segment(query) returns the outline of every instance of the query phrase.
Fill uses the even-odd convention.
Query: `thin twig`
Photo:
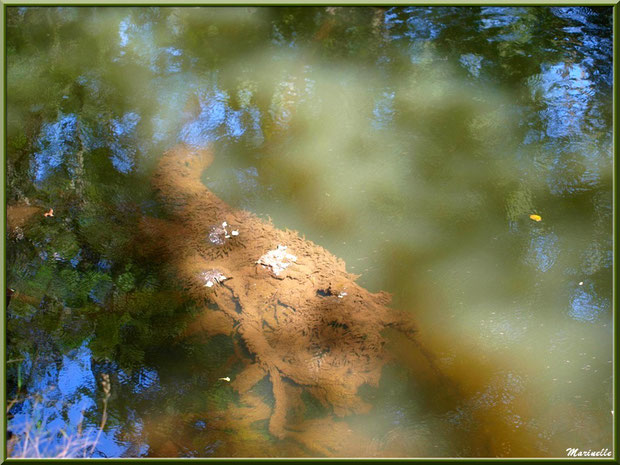
[[[102,419],[101,424],[97,433],[97,435],[90,451],[90,455],[92,455],[98,443],[101,433],[102,432],[106,422],[107,418],[107,402],[109,397],[109,393],[104,399],[103,401],[104,405]]]
[[[26,458],[26,452],[30,434],[29,433],[29,429],[27,429],[26,432],[26,437],[24,443],[24,445],[22,451],[22,457],[20,458]]]
[[[17,397],[9,402],[7,406],[6,413],[8,414],[13,405],[15,405],[18,401]]]

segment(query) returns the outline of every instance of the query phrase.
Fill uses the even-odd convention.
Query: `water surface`
[[[264,421],[239,431],[214,429],[209,420],[239,400],[223,377],[233,378],[242,370],[231,337],[183,338],[183,328],[204,309],[191,299],[163,263],[137,254],[138,225],[143,217],[169,217],[149,181],[162,153],[179,144],[213,147],[216,162],[202,175],[205,185],[232,206],[272,220],[275,227],[294,230],[343,259],[365,288],[393,294],[392,307],[408,311],[418,327],[418,341],[444,374],[438,379],[398,333],[387,335],[394,361],[385,367],[378,387],[362,386],[359,395],[373,406],[368,414],[343,417],[355,440],[332,449],[325,455],[420,457],[564,457],[568,448],[612,450],[613,396],[612,373],[612,8],[558,7],[233,8],[7,7],[7,19],[7,287],[16,290],[7,309],[7,396],[13,455],[135,457],[317,456],[300,442],[272,438]],[[305,418],[327,418],[333,413],[311,396],[304,397]],[[274,403],[268,379],[253,387],[268,405]],[[103,373],[111,377],[109,398],[101,384]],[[106,424],[97,436],[106,407]]]

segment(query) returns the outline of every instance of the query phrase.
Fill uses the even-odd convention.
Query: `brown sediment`
[[[233,327],[229,319],[221,312],[206,311],[201,314],[186,327],[184,332],[183,337],[188,337],[194,335],[210,337],[218,334],[231,335],[233,332]]]
[[[23,227],[26,223],[32,219],[34,215],[42,210],[41,208],[23,203],[19,203],[17,204],[7,205],[7,229],[12,232],[14,229]]]
[[[234,389],[241,394],[244,394],[250,390],[253,386],[264,378],[267,374],[261,365],[257,364],[250,364],[244,371],[238,375],[232,383]]]
[[[284,427],[286,423],[286,417],[288,404],[285,390],[280,373],[275,367],[270,370],[270,377],[273,387],[273,391],[275,399],[275,405],[270,419],[269,428],[270,433],[281,439],[286,436],[286,431]]]
[[[526,373],[525,367],[533,362],[518,354],[507,361],[506,356],[483,351],[475,343],[455,339],[454,335],[446,331],[420,331],[414,344],[433,348],[434,353],[443,356],[439,359],[424,356],[423,350],[407,350],[411,343],[398,337],[391,338],[388,347],[395,358],[415,373],[416,381],[425,392],[429,392],[428,398],[437,413],[451,415],[458,428],[450,437],[462,456],[481,457],[543,457],[554,456],[549,452],[550,442],[546,435],[558,427],[529,420],[537,417],[535,397],[539,394],[531,391],[530,380],[519,373]],[[408,448],[409,454],[417,452],[416,445]],[[390,443],[386,450],[397,450]],[[406,443],[396,439],[401,445]]]
[[[324,418],[308,420],[298,425],[292,425],[288,433],[288,437],[300,443],[313,454],[319,454],[326,457],[345,457],[358,456],[361,448],[366,449],[365,456],[375,456],[379,453],[379,449],[373,445],[369,438],[360,437],[360,433],[353,431],[345,421],[339,421],[333,418]]]
[[[389,308],[390,296],[383,292],[373,294],[355,283],[357,276],[346,271],[344,262],[294,231],[282,230],[248,212],[232,208],[208,190],[200,181],[201,173],[213,160],[211,152],[181,145],[163,155],[153,180],[172,216],[169,220],[145,219],[141,228],[150,238],[142,245],[170,265],[185,289],[196,301],[205,303],[204,313],[188,329],[188,334],[203,331],[210,334],[237,332],[253,357],[246,369],[233,380],[233,387],[238,391],[245,406],[228,413],[226,423],[255,421],[269,417],[269,431],[276,437],[300,440],[301,433],[293,431],[286,416],[291,407],[298,406],[300,390],[306,389],[337,416],[366,412],[371,408],[358,397],[357,390],[363,384],[377,385],[384,365],[389,359],[381,332],[388,327],[396,328],[411,338],[415,331],[408,315]],[[276,403],[272,411],[249,390],[268,374]],[[342,429],[342,424],[326,419],[331,428]],[[215,304],[216,311],[206,307]],[[306,422],[306,428],[317,426]]]
[[[11,291],[10,298],[13,301],[19,301],[36,307],[40,305],[42,298],[24,294],[18,291],[7,289],[7,294]]]

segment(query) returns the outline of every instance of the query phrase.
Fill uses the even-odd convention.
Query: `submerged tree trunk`
[[[361,384],[377,385],[384,365],[389,359],[381,331],[388,327],[395,327],[411,337],[414,331],[409,315],[387,307],[391,297],[385,292],[371,293],[355,283],[357,276],[346,272],[344,262],[294,231],[283,231],[245,211],[234,209],[215,196],[200,182],[200,175],[213,159],[211,151],[179,146],[166,153],[161,160],[153,181],[173,215],[170,221],[148,218],[143,221],[142,228],[149,238],[143,242],[143,248],[168,262],[193,298],[205,304],[204,315],[188,328],[189,333],[238,333],[254,358],[232,384],[248,407],[232,409],[226,420],[233,423],[269,418],[269,431],[278,438],[300,438],[300,431],[315,427],[311,424],[289,424],[286,413],[299,403],[299,394],[305,389],[337,416],[367,412],[371,407],[357,396]],[[265,376],[269,376],[275,400],[273,410],[264,407],[261,400],[248,391]],[[337,424],[327,418],[320,428],[338,428]],[[206,309],[208,302],[216,304],[217,310]]]

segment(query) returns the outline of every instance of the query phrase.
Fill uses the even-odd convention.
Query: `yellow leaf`
[[[528,217],[531,219],[535,221],[540,222],[542,219],[543,218],[539,215],[535,214],[532,214]]]

